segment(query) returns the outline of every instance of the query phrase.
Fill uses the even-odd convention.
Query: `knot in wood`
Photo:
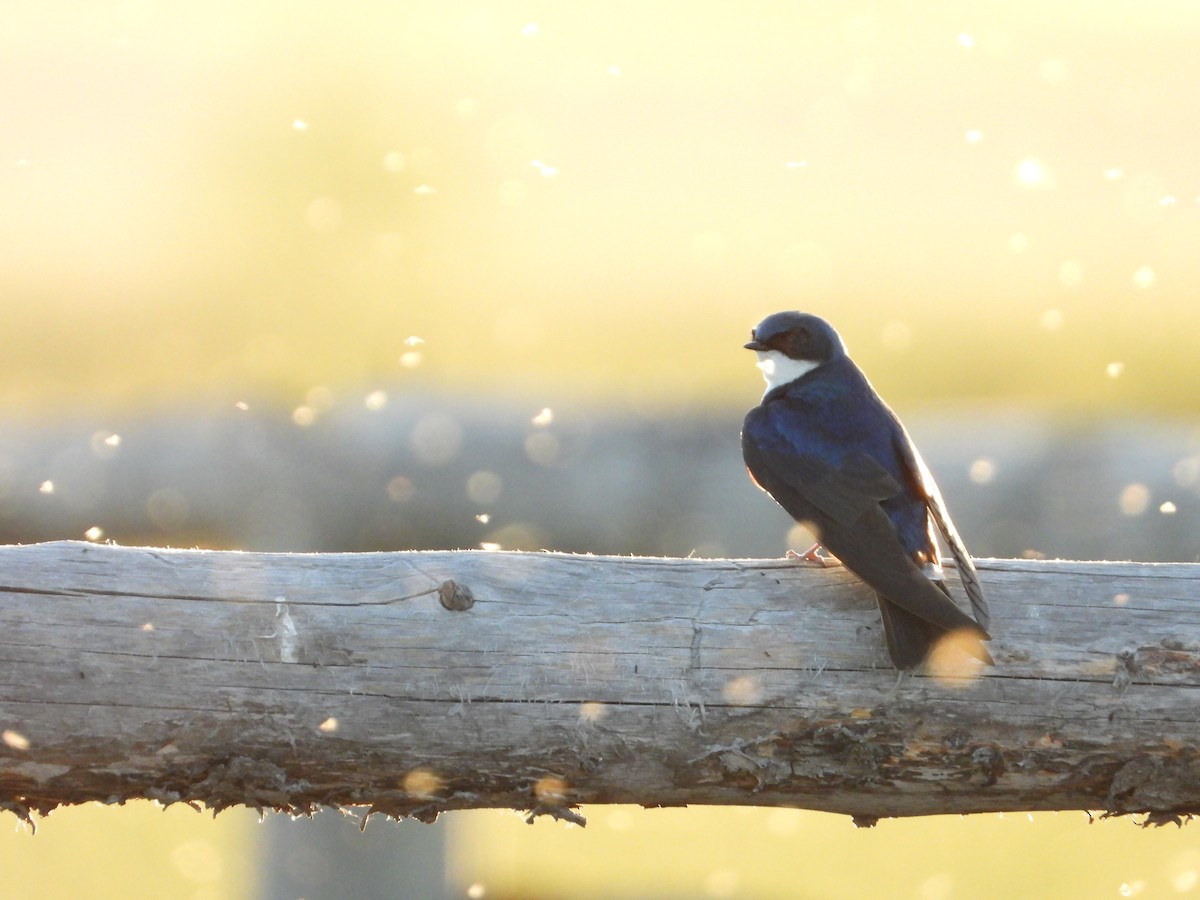
[[[997,746],[983,745],[974,749],[971,754],[971,762],[974,768],[984,776],[984,786],[994,786],[1007,769],[1003,754]]]
[[[464,585],[460,585],[452,579],[447,579],[441,583],[438,589],[439,601],[444,608],[453,611],[464,611],[470,609],[475,604],[475,599],[470,588]]]

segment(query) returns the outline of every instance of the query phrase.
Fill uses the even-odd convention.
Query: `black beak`
[[[743,348],[758,351],[765,351],[769,349],[767,345],[756,339],[753,339],[745,344]]]

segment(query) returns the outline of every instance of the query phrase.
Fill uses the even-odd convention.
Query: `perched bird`
[[[899,670],[920,666],[940,639],[953,631],[964,649],[990,665],[992,660],[982,642],[988,640],[988,612],[976,570],[955,528],[936,485],[904,427],[848,355],[835,329],[818,316],[791,311],[772,314],[758,324],[745,348],[754,350],[768,386],[760,404],[746,415],[742,433],[743,456],[752,479],[798,521],[814,530],[819,543],[806,554],[810,559],[821,545],[876,592],[890,658]],[[967,615],[953,601],[943,578],[934,526],[948,544],[976,618]]]

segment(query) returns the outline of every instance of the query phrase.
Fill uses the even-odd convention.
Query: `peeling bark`
[[[65,804],[138,798],[307,813],[320,806],[361,805],[377,813],[431,820],[442,810],[505,806],[572,819],[581,803],[788,805],[849,814],[865,825],[880,817],[991,811],[1084,809],[1143,814],[1159,824],[1200,811],[1200,565],[984,560],[978,566],[993,612],[993,669],[941,678],[926,672],[901,677],[888,665],[873,596],[846,571],[779,560],[697,560],[469,552],[289,555],[110,547],[70,542],[0,549],[0,806],[27,818]]]

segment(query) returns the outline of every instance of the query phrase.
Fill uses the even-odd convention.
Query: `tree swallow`
[[[813,315],[788,311],[770,315],[755,327],[746,348],[754,350],[768,386],[760,404],[746,415],[742,433],[743,456],[752,479],[796,520],[813,530],[822,545],[876,592],[890,658],[897,669],[910,670],[925,661],[939,640],[953,631],[963,649],[989,664],[993,662],[985,647],[989,617],[978,576],[935,483],[904,427],[848,355],[839,336],[826,321]],[[956,606],[944,581],[934,526],[947,542],[973,610],[974,619]]]

